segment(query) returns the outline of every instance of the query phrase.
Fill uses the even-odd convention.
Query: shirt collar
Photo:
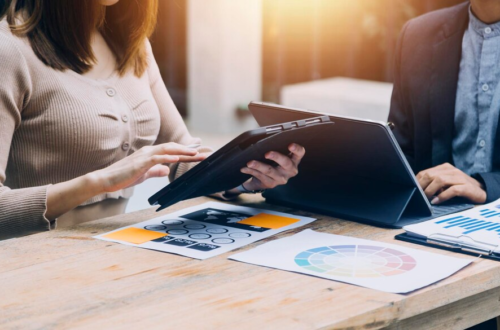
[[[490,38],[500,36],[500,21],[492,24],[487,24],[478,19],[472,12],[471,6],[469,6],[469,29],[474,31],[478,34],[484,38]]]

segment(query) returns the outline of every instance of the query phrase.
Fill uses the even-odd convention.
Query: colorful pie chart
[[[315,248],[304,251],[296,255],[295,259],[295,263],[299,266],[307,270],[333,276],[361,278],[372,278],[393,276],[403,274],[415,268],[416,264],[416,260],[408,254],[394,249],[368,245],[339,245],[335,246],[328,246]]]

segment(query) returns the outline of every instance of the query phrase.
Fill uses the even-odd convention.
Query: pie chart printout
[[[437,282],[452,275],[472,262],[472,259],[457,258],[392,244],[345,236],[319,232],[307,229],[287,237],[274,240],[237,254],[230,256],[229,259],[247,263],[311,276],[391,293],[408,293]]]
[[[413,257],[403,252],[390,248],[368,245],[337,245],[335,246],[327,246],[310,249],[297,254],[295,258],[295,263],[299,266],[310,271],[336,276],[356,278],[373,278],[388,277],[403,274],[415,268],[417,263]]]

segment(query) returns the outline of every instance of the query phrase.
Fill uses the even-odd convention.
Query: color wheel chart
[[[479,211],[480,215],[485,219],[481,220],[464,216],[457,216],[436,221],[435,224],[440,224],[444,225],[444,228],[452,228],[454,227],[463,228],[462,234],[469,234],[478,231],[493,231],[500,235],[500,222],[485,221],[488,219],[494,220],[494,218],[500,218],[500,210],[483,209]]]
[[[340,245],[336,246],[326,246],[307,250],[296,255],[295,262],[298,266],[308,270],[334,276],[361,278],[372,278],[393,276],[405,273],[412,270],[416,266],[417,262],[414,258],[407,254],[397,250],[378,246],[366,245]]]

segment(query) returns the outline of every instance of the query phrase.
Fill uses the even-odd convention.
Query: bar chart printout
[[[451,228],[455,227],[459,228],[463,228],[462,234],[465,235],[479,231],[493,231],[500,236],[500,221],[494,221],[494,219],[487,221],[491,218],[500,218],[500,212],[493,211],[489,209],[483,209],[479,211],[480,217],[474,218],[468,217],[463,215],[453,216],[442,219],[435,221],[436,224],[442,224],[444,228]]]
[[[442,217],[417,224],[404,227],[408,234],[415,234],[427,237],[437,234],[455,236],[455,237],[464,236],[486,243],[500,246],[500,199],[494,202],[458,213]]]

